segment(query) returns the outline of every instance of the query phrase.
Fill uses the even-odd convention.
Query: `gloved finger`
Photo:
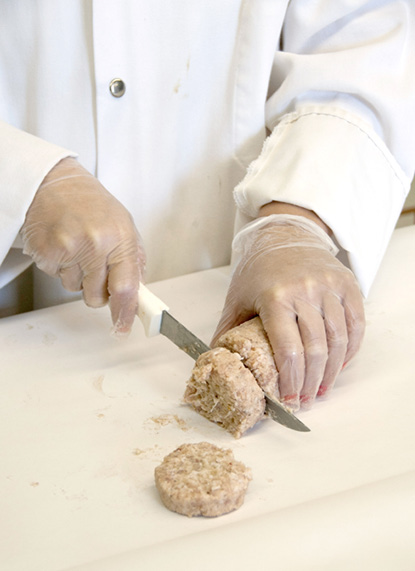
[[[210,344],[211,347],[215,347],[218,340],[224,333],[234,327],[237,322],[234,312],[228,309],[226,305],[221,315],[220,319],[218,323],[215,331],[211,339]]]
[[[37,251],[31,254],[29,248],[24,248],[23,253],[31,256],[38,269],[42,271],[48,275],[52,277],[59,277],[60,267],[60,260],[56,259],[52,256],[45,258],[39,255]]]
[[[83,298],[87,306],[97,308],[105,306],[108,302],[109,296],[107,283],[108,269],[105,263],[104,263],[92,271],[89,271],[84,277],[82,282]]]
[[[251,312],[244,311],[233,302],[228,295],[221,316],[211,340],[210,346],[214,347],[221,336],[222,335],[229,330],[243,323],[253,317],[255,315]]]
[[[78,264],[69,267],[63,268],[59,271],[59,276],[63,287],[67,290],[72,292],[81,291],[82,287],[83,274]]]
[[[134,262],[125,260],[110,267],[108,278],[108,283],[109,301],[113,325],[113,333],[121,335],[130,333],[138,307],[138,293],[139,285],[141,280],[142,270],[138,261]]]
[[[324,321],[320,308],[314,306],[309,303],[300,301],[296,303],[298,327],[302,341],[304,351],[305,367],[304,382],[300,392],[300,403],[303,408],[311,408],[317,394],[320,385],[323,378],[328,356],[328,351]]]
[[[323,310],[328,352],[328,357],[323,378],[318,391],[318,396],[324,396],[331,390],[343,366],[347,349],[348,337],[344,308],[339,298],[335,294],[325,297],[323,304]]]
[[[346,319],[348,338],[348,345],[344,363],[346,364],[358,351],[363,340],[365,329],[365,315],[362,297],[358,291],[353,290],[343,302]]]
[[[31,256],[37,267],[42,271],[52,277],[61,277],[61,271],[71,270],[77,264],[73,259],[73,253],[76,248],[76,240],[73,234],[65,229],[58,228],[56,223],[53,224],[52,230],[48,228],[46,224],[35,222],[25,226],[24,235],[24,242],[23,253]],[[42,204],[41,211],[47,212],[46,206]],[[71,291],[78,291],[78,289],[74,289],[65,288]],[[72,277],[68,277],[68,282],[72,281]],[[32,206],[29,210],[33,215]],[[29,220],[29,216],[27,216],[27,221]],[[74,288],[76,284],[71,285]]]
[[[280,397],[281,401],[294,411],[299,409],[299,395],[304,382],[304,373],[305,369],[304,350],[297,323],[297,317],[294,311],[284,308],[271,308],[269,305],[266,310],[259,313],[273,351],[276,367],[279,374],[278,378]]]

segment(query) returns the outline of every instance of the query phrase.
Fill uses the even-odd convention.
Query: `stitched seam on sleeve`
[[[401,169],[391,153],[382,140],[375,138],[357,122],[348,118],[349,114],[343,117],[335,113],[331,113],[327,111],[311,111],[300,112],[295,112],[288,114],[275,128],[277,133],[287,124],[298,122],[300,120],[305,117],[312,116],[325,116],[345,122],[353,127],[357,128],[374,146],[380,153],[399,182],[402,187],[404,195],[406,195],[406,190],[410,182],[403,171]],[[396,162],[396,166],[392,163],[391,158]],[[398,167],[399,171],[395,168]]]

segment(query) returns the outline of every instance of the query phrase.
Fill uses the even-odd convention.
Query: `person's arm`
[[[272,214],[284,214],[302,216],[314,222],[322,228],[328,235],[332,236],[332,231],[319,217],[314,211],[292,204],[274,201],[261,206],[258,217],[268,216]]]
[[[255,315],[260,316],[271,343],[279,376],[281,399],[294,408],[311,406],[316,396],[326,394],[333,385],[341,369],[358,350],[364,331],[363,295],[368,294],[409,188],[415,165],[415,87],[413,69],[415,65],[415,7],[412,2],[329,2],[311,3],[304,0],[293,0],[288,6],[280,51],[276,52],[266,111],[267,127],[271,133],[258,159],[249,167],[247,175],[235,189],[235,200],[240,213],[252,221],[237,232],[234,242],[236,264],[223,311],[213,342],[226,330]],[[330,236],[347,252],[353,273],[336,258],[337,248]]]
[[[271,134],[257,160],[249,167],[248,174],[235,189],[235,198],[239,211],[250,218],[256,218],[262,206],[273,201],[293,204],[315,212],[332,231],[337,243],[346,254],[364,295],[368,294],[409,190],[415,167],[415,75],[412,71],[415,67],[415,4],[410,1],[373,2],[359,1],[353,2],[324,0],[317,4],[302,0],[294,0],[288,4],[280,50],[276,50],[265,114],[267,127]]]

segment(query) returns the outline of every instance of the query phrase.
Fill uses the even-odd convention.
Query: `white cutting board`
[[[0,405],[0,570],[5,571],[57,571],[78,567],[85,570],[182,569],[184,564],[202,569],[249,569],[263,565],[284,570],[339,569],[413,570],[415,566],[413,522],[415,518],[415,428],[413,406],[415,395],[414,349],[415,325],[415,227],[397,230],[366,306],[368,326],[364,344],[357,358],[343,371],[330,398],[298,416],[311,428],[311,433],[298,433],[266,420],[239,441],[180,403],[193,362],[163,337],[146,339],[138,322],[128,340],[120,341],[111,337],[108,309],[91,310],[78,301],[0,321],[1,394]],[[254,477],[241,510],[216,519],[188,518],[166,511],[156,493],[153,477],[154,467],[179,444],[205,440],[233,449],[236,457],[251,467]],[[153,284],[149,287],[170,306],[171,312],[208,343],[218,319],[229,280],[227,269],[218,269]]]

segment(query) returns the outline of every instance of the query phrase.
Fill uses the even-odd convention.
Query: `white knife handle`
[[[169,309],[161,300],[148,289],[145,285],[141,283],[138,292],[138,300],[139,306],[138,311],[138,315],[144,327],[147,337],[151,337],[160,333],[162,315],[163,311]]]

